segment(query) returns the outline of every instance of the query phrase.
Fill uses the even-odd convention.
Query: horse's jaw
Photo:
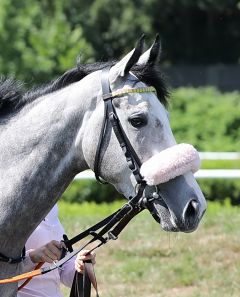
[[[159,199],[154,200],[152,203],[152,212],[155,219],[160,223],[163,230],[171,232],[192,232],[196,230],[206,209],[206,202],[204,197],[195,179],[191,173],[184,174],[186,175],[176,177],[176,178],[158,186]]]

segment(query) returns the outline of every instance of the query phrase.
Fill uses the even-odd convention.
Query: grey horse
[[[124,130],[139,158],[142,163],[155,154],[176,143],[170,127],[166,106],[167,102],[168,92],[159,68],[160,46],[158,37],[152,47],[142,54],[142,42],[139,42],[135,49],[118,62],[101,63],[82,65],[68,71],[56,80],[45,86],[25,92],[19,83],[11,79],[2,79],[0,86],[0,209],[0,253],[8,257],[15,258],[20,256],[27,238],[53,206],[77,174],[86,169],[94,169],[94,163],[96,151],[103,119],[103,105],[101,85],[101,69],[110,65],[109,79],[112,90],[153,86],[158,93],[133,93],[114,99],[113,103]],[[206,209],[206,201],[192,173],[189,172],[159,186],[159,190],[162,200],[155,202],[155,214],[158,218],[164,230],[190,232],[196,229]],[[103,179],[115,186],[117,190],[127,198],[134,196],[136,183],[110,125],[108,125],[101,152],[100,174]],[[0,261],[0,279],[22,273],[22,264],[11,264]],[[16,295],[17,284],[0,285],[0,296],[7,297]]]

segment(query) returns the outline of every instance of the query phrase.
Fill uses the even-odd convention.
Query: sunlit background
[[[161,64],[171,91],[171,97],[169,107],[171,123],[177,141],[191,143],[201,152],[202,164],[198,180],[209,202],[209,208],[201,226],[197,232],[192,235],[169,236],[162,232],[147,214],[138,219],[117,245],[98,253],[100,288],[103,296],[147,296],[220,297],[239,296],[240,258],[240,211],[238,207],[240,202],[240,153],[236,154],[240,149],[240,0],[178,0],[67,0],[0,0],[0,74],[22,80],[26,89],[51,81],[67,70],[76,66],[77,57],[81,64],[118,59],[131,50],[142,33],[146,34],[146,47],[150,46],[158,32],[161,36],[162,46]],[[63,195],[60,205],[61,216],[68,232],[73,235],[85,226],[95,222],[120,204],[115,200],[124,199],[110,186],[101,186],[92,179],[82,179],[74,181]],[[129,248],[134,243],[135,252]],[[117,269],[111,271],[110,264]]]

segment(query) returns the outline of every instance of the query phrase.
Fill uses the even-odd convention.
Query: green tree
[[[69,68],[74,66],[77,57],[82,51],[84,60],[87,61],[92,57],[92,47],[86,40],[83,35],[83,31],[80,25],[73,29],[64,12],[64,0],[54,1],[49,1],[45,0],[41,1],[27,0],[29,1],[5,0],[0,1],[0,41],[1,45],[0,52],[0,68],[2,74],[13,74],[19,78],[24,78],[30,81],[45,82]]]
[[[93,46],[95,59],[117,58],[133,48],[137,38],[145,32],[151,41],[156,33],[160,33],[163,45],[163,60],[169,64],[180,64],[184,63],[193,64],[238,63],[240,56],[240,0],[225,1],[221,0],[181,0],[177,1],[167,0],[117,0],[113,1],[109,0],[94,0],[83,3],[83,1],[72,0],[68,2],[68,11],[69,21],[74,20],[74,25],[81,24],[84,29],[84,35],[88,42]]]
[[[240,63],[240,0],[227,1],[219,0],[181,0],[177,1],[169,0],[88,0],[71,0],[67,1],[61,0],[0,0],[0,72],[4,74],[14,73],[20,78],[38,82],[48,81],[74,65],[76,56],[82,53],[82,61],[86,62],[104,60],[113,58],[117,59],[133,48],[136,41],[142,33],[146,33],[148,45],[152,41],[156,33],[160,33],[163,45],[162,61],[166,64],[202,64],[225,63]]]

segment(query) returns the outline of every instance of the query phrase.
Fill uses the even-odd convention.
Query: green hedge
[[[178,142],[185,142],[193,144],[199,151],[239,151],[240,147],[240,93],[236,92],[228,93],[221,93],[217,90],[213,88],[201,88],[197,89],[191,88],[180,88],[173,92],[169,108],[171,124],[174,134]],[[83,180],[85,181],[74,181],[63,195],[63,199],[70,202],[81,202],[85,201],[108,202],[121,198],[122,199],[121,195],[117,193],[113,187],[109,185],[105,186],[99,184],[95,181]],[[204,179],[200,179],[199,183],[207,199],[212,200],[218,200],[222,201],[229,197],[232,204],[240,204],[240,180]],[[236,169],[240,168],[240,160],[236,161],[228,160],[203,160],[201,169]]]
[[[213,201],[217,201],[224,202],[227,198],[231,203],[233,205],[240,205],[240,179],[199,179],[198,182],[207,200]]]
[[[191,143],[198,148],[199,151],[238,151],[240,148],[240,92],[221,93],[214,88],[208,88],[180,88],[174,91],[173,90],[172,99],[170,105],[170,118],[172,128],[178,142],[184,142]]]
[[[110,202],[121,199],[122,201],[123,197],[110,185],[101,185],[97,182],[93,180],[84,180],[78,181],[73,181],[72,183],[65,192],[62,197],[63,200],[72,203],[81,203],[86,201],[89,202],[94,201],[98,203],[106,202]],[[232,205],[240,205],[240,180],[234,180],[212,179],[199,179],[198,182],[207,200],[213,201],[217,200],[223,202],[227,199],[229,199]]]
[[[117,192],[113,186],[109,184],[103,185],[99,183],[95,180],[74,180],[62,196],[62,199],[68,202],[73,203],[75,202],[80,203],[87,201],[88,202],[95,201],[96,203],[107,202],[111,202],[119,199],[123,199],[123,196],[122,196]]]

